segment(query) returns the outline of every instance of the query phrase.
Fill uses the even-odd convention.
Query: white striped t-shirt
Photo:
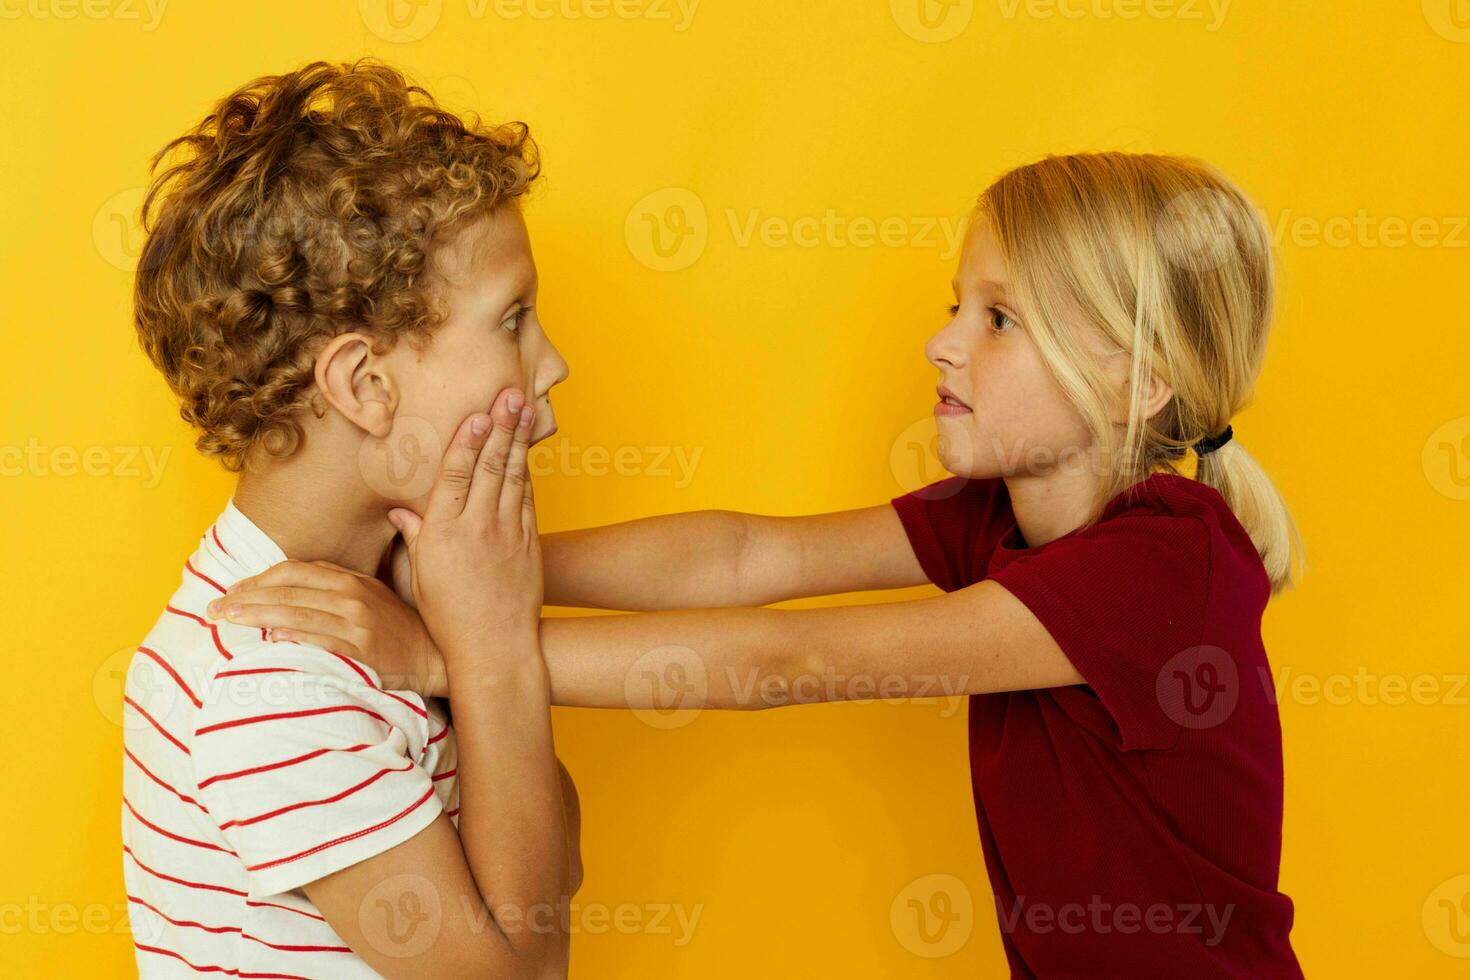
[[[139,974],[144,977],[195,977],[202,972],[244,977],[377,977],[330,927],[300,886],[391,848],[422,830],[442,811],[458,819],[455,741],[440,703],[406,691],[384,690],[376,672],[361,662],[310,645],[268,642],[262,630],[208,619],[205,606],[235,581],[263,571],[286,558],[277,545],[230,502],[184,566],[181,585],[129,664],[125,686],[122,830],[124,873]]]

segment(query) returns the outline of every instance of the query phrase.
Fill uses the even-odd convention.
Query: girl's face
[[[955,475],[977,478],[1043,474],[1088,448],[1094,441],[1086,423],[1051,375],[1015,304],[1007,262],[988,220],[977,218],[968,232],[953,285],[957,303],[951,308],[952,320],[926,343],[926,358],[939,369],[938,403],[933,407],[939,433],[938,452],[944,468]]]
[[[545,333],[535,310],[538,280],[526,226],[518,209],[503,206],[486,219],[468,227],[434,255],[434,264],[444,280],[442,296],[448,305],[449,317],[435,329],[427,349],[418,351],[406,344],[397,345],[388,356],[398,360],[396,375],[403,385],[399,412],[429,423],[444,446],[467,415],[488,411],[497,394],[505,387],[518,387],[536,411],[531,441],[542,441],[557,430],[548,392],[568,376],[568,366]]]

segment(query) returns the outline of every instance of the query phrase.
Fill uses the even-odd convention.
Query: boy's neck
[[[374,576],[396,533],[386,517],[389,505],[369,490],[355,466],[348,472],[314,464],[310,459],[292,458],[241,474],[234,495],[235,506],[273,540],[290,559],[302,561],[328,561],[369,576]]]

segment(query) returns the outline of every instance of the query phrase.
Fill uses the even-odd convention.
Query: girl
[[[681,665],[711,707],[736,708],[873,696],[872,678],[906,678],[878,692],[891,698],[942,688],[971,694],[969,735],[978,827],[1012,972],[1019,977],[1069,975],[1299,977],[1288,936],[1294,907],[1277,889],[1282,811],[1281,735],[1259,628],[1267,600],[1290,581],[1296,532],[1282,501],[1228,424],[1247,403],[1265,351],[1274,279],[1266,229],[1242,192],[1208,165],[1186,158],[1108,153],[1047,158],[1006,174],[981,195],[956,273],[951,318],[925,348],[938,373],[939,457],[953,477],[876,507],[792,519],[706,511],[544,536],[545,596],[551,604],[658,612],[542,621],[542,637],[556,704],[650,707],[624,679]],[[434,695],[448,690],[433,642],[412,610],[375,578],[322,565],[287,563],[242,583],[214,607],[221,617],[347,652]],[[747,609],[787,598],[916,585],[928,579],[946,594],[909,601],[805,610]],[[402,509],[392,519],[412,544],[422,522]]]

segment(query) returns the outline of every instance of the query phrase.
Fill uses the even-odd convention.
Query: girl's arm
[[[1085,682],[1037,617],[1000,584],[986,581],[937,597],[898,602],[801,610],[749,609],[691,610],[616,616],[545,619],[540,632],[556,704],[594,707],[758,709],[788,704],[859,699],[927,697],[1055,687]],[[681,697],[671,705],[665,678]]]
[[[667,708],[670,691],[677,688],[680,705],[754,709],[805,701],[940,696],[1082,684],[1082,678],[1034,614],[999,583],[984,581],[937,597],[887,603],[799,610],[755,609],[702,609],[541,620],[540,642],[551,676],[553,704],[608,707]],[[324,563],[285,562],[224,596],[212,612],[237,623],[274,629],[276,637],[313,643],[372,664],[386,684],[441,696],[450,692],[440,658],[417,613],[376,579]]]
[[[927,582],[892,506],[885,504],[861,509],[797,517],[771,517],[723,511],[705,511],[654,517],[606,526],[542,535],[548,604],[622,610],[640,610],[756,606],[791,598],[918,585]]]

